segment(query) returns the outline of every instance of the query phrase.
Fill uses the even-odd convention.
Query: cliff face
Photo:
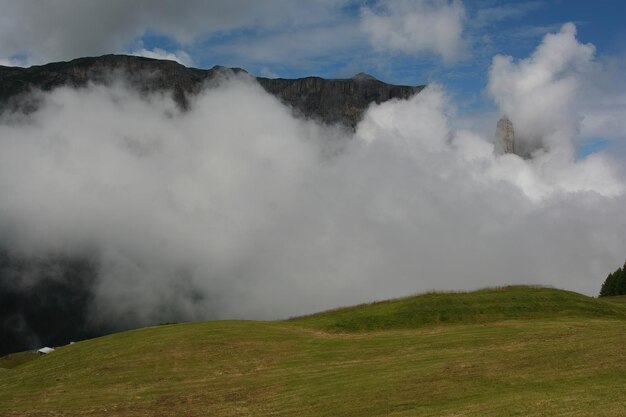
[[[424,86],[413,87],[390,85],[370,77],[371,78],[357,77],[350,79],[333,79],[329,80],[316,77],[310,77],[299,79],[274,79],[258,78],[259,83],[263,86],[265,90],[287,103],[307,117],[316,118],[326,123],[342,123],[354,127],[361,118],[364,111],[372,102],[380,103],[394,98],[405,99],[422,90]]]
[[[542,143],[541,138],[534,138],[516,134],[513,123],[508,117],[503,116],[497,123],[494,145],[494,151],[496,155],[513,154],[525,159],[532,159],[535,153],[547,150],[546,146]]]
[[[230,69],[218,66],[207,70],[188,68],[175,62],[140,57],[119,55],[107,55],[99,57],[80,58],[67,62],[61,62],[27,68],[5,67],[0,66],[0,110],[22,108],[26,105],[17,99],[32,90],[40,90],[47,91],[60,86],[84,87],[89,82],[104,84],[110,83],[116,74],[124,75],[132,86],[142,92],[171,90],[175,99],[185,109],[188,105],[190,96],[199,92],[205,84],[224,71],[232,71],[236,73],[245,73],[243,69],[236,68]],[[405,99],[422,90],[425,86],[397,86],[384,83],[364,74],[360,74],[350,79],[324,79],[316,77],[310,77],[299,79],[278,79],[256,78],[264,89],[295,109],[299,114],[328,123],[341,123],[354,127],[369,104],[373,102],[380,103],[393,98]],[[25,106],[37,106],[31,102]]]

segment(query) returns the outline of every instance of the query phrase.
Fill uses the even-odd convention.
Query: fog
[[[593,46],[578,43],[573,25],[566,25],[559,33],[548,35],[530,58],[517,62],[505,57],[494,58],[487,92],[514,123],[520,139],[533,144],[533,159],[493,154],[493,139],[468,130],[453,130],[455,109],[442,86],[431,85],[409,100],[372,105],[354,131],[301,119],[247,76],[226,76],[194,98],[188,111],[181,111],[167,93],[148,95],[137,93],[121,78],[109,86],[93,85],[81,89],[61,88],[41,95],[41,106],[31,114],[4,113],[0,120],[0,244],[17,255],[34,258],[51,255],[94,258],[98,271],[88,312],[90,322],[126,327],[176,320],[220,318],[274,319],[350,304],[435,290],[461,290],[512,284],[544,284],[595,295],[604,277],[623,263],[626,250],[625,182],[617,168],[620,163],[602,152],[579,159],[573,145],[580,128],[580,115],[572,104],[578,98],[587,65],[594,61]],[[31,285],[28,275],[15,280],[16,287]]]

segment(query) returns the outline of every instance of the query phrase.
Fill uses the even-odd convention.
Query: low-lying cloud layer
[[[593,59],[593,48],[577,42],[572,27],[566,25],[560,33],[548,36],[530,60],[518,62],[496,57],[492,70],[489,91],[523,134],[542,144],[542,151],[528,161],[513,155],[494,156],[492,138],[450,129],[453,109],[441,87],[432,85],[411,99],[371,106],[354,133],[294,117],[289,110],[247,77],[228,77],[197,96],[187,112],[181,112],[167,94],[141,96],[123,83],[79,89],[60,88],[44,96],[40,109],[28,115],[3,114],[0,124],[0,230],[4,247],[25,257],[90,255],[98,269],[89,310],[91,322],[131,326],[165,321],[216,318],[280,318],[348,304],[433,290],[457,290],[508,284],[546,284],[595,295],[604,276],[623,262],[626,249],[625,183],[614,167],[616,162],[601,152],[577,161],[572,149],[579,122],[568,103],[576,98],[578,68]],[[25,279],[13,285],[29,286]]]

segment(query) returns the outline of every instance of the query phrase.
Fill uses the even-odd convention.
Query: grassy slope
[[[619,295],[621,296],[616,296],[602,297],[601,300],[610,302],[621,303],[625,303],[626,305],[626,295]]]
[[[519,319],[574,317],[607,317],[624,318],[624,308],[600,302],[578,293],[548,288],[538,288],[519,286],[491,288],[468,293],[430,293],[406,298],[344,308],[293,319],[305,326],[313,326],[329,331],[339,331],[348,332],[406,328],[414,328],[433,324],[486,323],[504,320]]]
[[[38,354],[34,352],[30,351],[15,353],[1,357],[0,358],[0,369],[10,369],[15,368],[21,365],[30,361],[38,358]]]
[[[623,359],[623,349],[626,344],[626,306],[550,289],[513,288],[462,294],[431,294],[390,302],[333,311],[284,322],[223,321],[154,327],[113,335],[64,347],[49,355],[0,374],[0,416],[47,415],[105,415],[318,416],[325,415],[358,416],[383,415],[406,416],[545,416],[581,415],[618,416],[626,409],[626,363]]]

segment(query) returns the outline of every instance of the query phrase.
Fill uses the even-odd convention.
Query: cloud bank
[[[2,246],[22,257],[89,255],[98,267],[89,312],[91,322],[126,327],[169,321],[217,318],[282,318],[332,307],[432,290],[457,290],[509,284],[545,284],[596,295],[604,275],[623,263],[626,246],[625,183],[609,156],[601,153],[580,160],[561,150],[570,148],[579,123],[565,99],[575,99],[578,68],[592,59],[592,47],[578,43],[570,25],[559,33],[547,36],[531,58],[515,63],[505,58],[494,59],[489,91],[520,129],[550,145],[530,161],[512,155],[494,156],[492,138],[452,127],[454,110],[442,87],[433,84],[409,100],[372,105],[354,133],[300,119],[248,77],[227,77],[201,92],[183,113],[167,94],[141,95],[125,86],[123,79],[110,86],[93,85],[83,89],[60,88],[44,95],[41,107],[30,115],[4,114],[0,120],[0,233]],[[25,280],[16,279],[15,286],[29,286]],[[551,111],[533,112],[533,99],[539,108]],[[542,89],[551,94],[543,102]]]

